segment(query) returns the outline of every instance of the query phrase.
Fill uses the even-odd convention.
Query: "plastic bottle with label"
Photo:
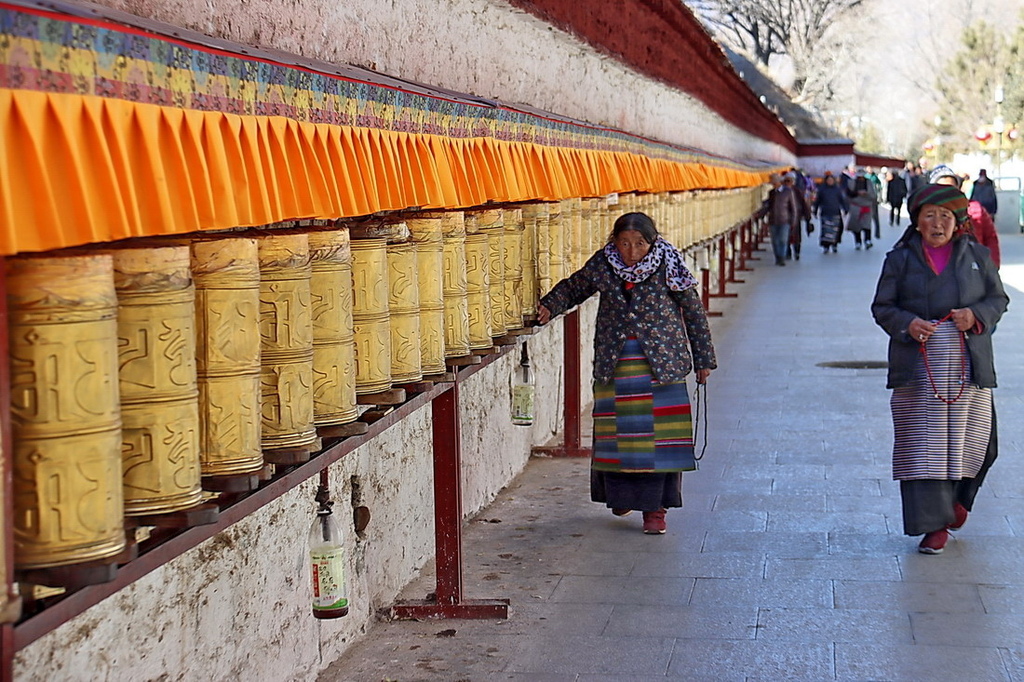
[[[516,373],[512,389],[512,413],[511,418],[514,425],[528,426],[532,425],[534,417],[534,408],[535,386],[533,373],[531,368],[526,344],[523,343],[521,361]]]
[[[312,611],[315,618],[326,619],[337,618],[347,615],[349,610],[345,577],[345,547],[340,525],[329,507],[318,510],[317,516],[312,525],[309,536],[309,551],[312,574]]]

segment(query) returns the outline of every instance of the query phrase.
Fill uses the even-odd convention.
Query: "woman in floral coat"
[[[596,320],[594,366],[594,449],[591,478],[591,500],[606,504],[616,516],[625,516],[635,509],[643,512],[643,531],[649,534],[664,534],[666,508],[682,506],[681,472],[696,469],[689,400],[685,378],[693,370],[698,383],[705,383],[716,362],[707,317],[697,292],[697,282],[686,267],[679,252],[658,233],[649,215],[629,212],[616,219],[610,241],[579,270],[557,284],[539,303],[539,321],[543,324],[599,292],[600,302]]]

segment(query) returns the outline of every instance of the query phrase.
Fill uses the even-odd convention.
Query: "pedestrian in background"
[[[874,235],[877,240],[881,238],[878,204],[878,200],[882,197],[882,182],[872,166],[865,167],[865,175],[871,183],[874,189],[875,200],[872,206],[872,220],[874,227]]]
[[[826,172],[822,185],[818,190],[813,206],[813,211],[820,221],[820,228],[819,245],[823,247],[823,252],[828,253],[830,249],[835,254],[842,235],[842,217],[848,210],[846,194],[836,183],[835,178],[830,172]]]
[[[773,173],[770,177],[772,188],[766,201],[772,247],[776,266],[786,266],[785,259],[791,231],[798,223],[801,214],[797,198],[791,184],[784,183],[781,175]]]
[[[872,210],[876,203],[877,195],[874,194],[874,185],[867,178],[863,171],[858,171],[853,183],[853,189],[848,194],[849,209],[846,229],[854,234],[856,250],[860,250],[863,244],[866,249],[871,249],[873,245],[871,237],[872,219]]]
[[[783,175],[783,184],[791,189],[796,199],[797,209],[797,215],[794,222],[790,226],[788,242],[786,249],[786,257],[800,260],[802,241],[801,225],[806,221],[808,236],[814,230],[810,222],[810,207],[806,199],[806,188],[801,185],[802,174],[796,171],[790,171]]]
[[[941,554],[951,531],[963,526],[973,506],[975,497],[997,455],[996,415],[991,390],[996,384],[991,334],[1007,307],[1008,298],[987,249],[969,238],[962,228],[967,219],[968,200],[955,186],[927,185],[910,196],[911,225],[885,258],[871,310],[875,321],[889,336],[887,388],[893,389],[890,401],[894,428],[893,478],[900,481],[904,531],[909,536],[924,535],[917,549],[924,554]]]
[[[887,175],[886,194],[885,199],[890,208],[889,225],[898,227],[900,223],[902,207],[907,195],[907,187],[904,178],[898,173],[890,171]]]
[[[992,217],[980,202],[973,199],[969,201],[967,210],[972,236],[980,243],[989,249],[990,256],[997,269],[1001,266],[1001,255],[998,234]],[[941,165],[933,169],[929,176],[930,182],[934,184],[944,184],[961,188],[962,177],[957,174],[947,165]]]
[[[997,215],[998,202],[994,183],[988,178],[986,169],[981,169],[977,179],[975,180],[971,191],[970,200],[979,202],[993,218]]]
[[[625,516],[635,509],[643,512],[643,533],[665,534],[667,509],[682,506],[681,472],[696,469],[686,377],[693,370],[698,384],[704,384],[717,364],[708,322],[695,281],[676,248],[659,235],[651,218],[644,213],[627,213],[616,219],[610,241],[579,270],[557,284],[539,302],[538,319],[541,324],[579,304],[597,292],[600,296],[594,340],[594,445],[591,463],[591,500],[606,504],[616,516]]]

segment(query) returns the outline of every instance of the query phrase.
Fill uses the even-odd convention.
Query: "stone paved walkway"
[[[708,447],[699,471],[684,475],[684,509],[670,511],[666,536],[643,536],[638,512],[620,519],[590,501],[586,461],[535,459],[492,505],[468,523],[463,536],[466,598],[511,598],[508,621],[381,622],[320,678],[321,682],[454,681],[606,682],[804,680],[1024,680],[1024,409],[1024,316],[1024,235],[1001,235],[1011,309],[995,334],[1001,452],[968,522],[938,557],[918,554],[915,540],[902,535],[897,484],[890,479],[891,426],[884,370],[822,367],[822,362],[885,361],[886,337],[870,318],[869,305],[884,253],[899,231],[886,228],[874,250],[857,252],[846,242],[834,256],[806,243],[803,260],[779,268],[763,257],[744,284],[731,286],[741,297],[711,305],[727,314],[713,322],[720,369],[712,375],[708,391]],[[429,570],[404,595],[421,599],[434,588]]]

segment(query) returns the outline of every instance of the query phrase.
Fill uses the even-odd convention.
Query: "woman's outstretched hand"
[[[711,369],[697,369],[695,373],[696,377],[697,384],[706,384],[708,378],[712,371]]]
[[[538,322],[542,325],[546,324],[550,321],[551,317],[551,312],[547,307],[542,305],[538,305]]]

